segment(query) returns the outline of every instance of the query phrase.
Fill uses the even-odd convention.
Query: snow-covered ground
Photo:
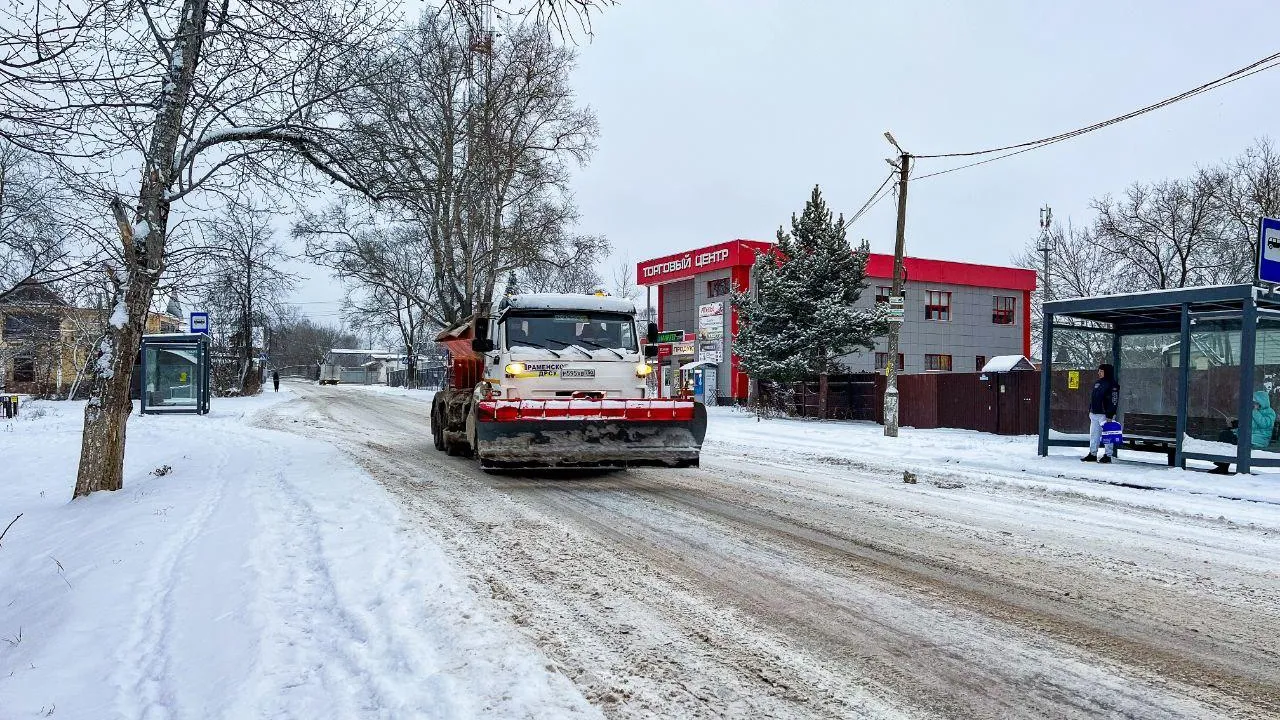
[[[435,451],[423,431],[426,392],[393,397],[377,389],[298,387],[305,403],[272,412],[278,427],[299,416],[298,432],[343,447],[379,480],[420,528],[444,545],[451,561],[610,718],[836,717],[1213,718],[1279,716],[1280,581],[1275,574],[1280,505],[1221,498],[1219,482],[1265,494],[1270,477],[1222,478],[1135,461],[1100,467],[1082,464],[1072,451],[1038,459],[1032,438],[1002,438],[970,432],[905,430],[899,440],[885,440],[878,425],[756,419],[729,409],[713,409],[701,467],[598,474],[482,473],[473,461]],[[903,483],[903,471],[917,472],[917,484]]]
[[[1113,466],[1083,465],[1075,448],[1037,457],[1034,438],[907,428],[893,441],[875,424],[757,418],[734,409],[712,408],[701,470],[644,470],[594,477],[491,476],[431,448],[425,420],[432,392],[383,387],[288,385],[280,394],[215,402],[212,415],[131,418],[124,490],[70,502],[83,405],[31,402],[17,419],[0,422],[0,529],[22,512],[0,543],[0,718],[466,718],[851,716],[894,717],[1026,716],[1243,717],[1268,706],[1277,672],[1255,661],[1275,652],[1280,473],[1221,477],[1166,468],[1163,456],[1131,453]],[[903,470],[920,474],[917,486],[902,483]]]
[[[1280,521],[1280,472],[1272,468],[1258,469],[1256,474],[1224,476],[1206,473],[1210,463],[1194,463],[1191,470],[1169,468],[1164,454],[1123,452],[1121,461],[1109,465],[1080,463],[1084,448],[1053,447],[1048,458],[1038,456],[1035,437],[1023,436],[1007,437],[965,430],[901,428],[899,438],[884,438],[882,426],[869,422],[822,422],[788,419],[760,419],[740,409],[711,407],[706,448],[758,453],[763,448],[784,453],[787,461],[800,460],[822,464],[837,461],[915,471],[943,472],[959,480],[978,479],[990,482],[1029,485],[1184,513],[1226,517],[1247,522],[1262,519],[1273,525]]]
[[[210,416],[135,416],[129,421],[125,489],[71,501],[83,404],[30,402],[17,419],[0,422],[0,451],[6,469],[0,483],[0,529],[21,512],[0,543],[0,718],[114,718],[435,718],[596,716],[596,712],[566,678],[547,668],[547,660],[508,625],[492,616],[424,533],[407,531],[400,512],[381,487],[338,450],[325,443],[251,424],[257,414],[294,396],[287,391],[255,398],[215,400]]]

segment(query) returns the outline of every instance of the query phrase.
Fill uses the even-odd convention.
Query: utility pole
[[[1043,272],[1042,276],[1043,286],[1042,302],[1046,302],[1052,299],[1051,291],[1050,254],[1053,249],[1050,232],[1052,220],[1052,209],[1046,204],[1040,211],[1040,221],[1041,233],[1040,246],[1036,249],[1043,254]]]
[[[885,132],[885,137],[900,152],[897,167],[899,173],[897,221],[895,243],[894,270],[890,302],[890,319],[886,368],[887,380],[884,401],[885,437],[898,437],[899,398],[897,382],[900,331],[905,313],[905,302],[903,298],[905,231],[908,185],[911,155],[901,148],[889,132]],[[895,315],[893,310],[901,308],[900,313]]]

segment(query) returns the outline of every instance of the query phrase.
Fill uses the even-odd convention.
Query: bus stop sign
[[[1260,222],[1258,269],[1258,282],[1280,285],[1280,219],[1263,217]]]

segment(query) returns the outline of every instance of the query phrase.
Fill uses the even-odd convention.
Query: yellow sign
[[[179,377],[179,381],[182,382],[186,382],[187,380],[187,373],[185,372],[181,372]]]
[[[1080,371],[1076,370],[1068,371],[1068,389],[1075,390],[1080,388]]]

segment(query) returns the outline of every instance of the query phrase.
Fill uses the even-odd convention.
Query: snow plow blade
[[[693,467],[698,465],[701,445],[705,435],[707,416],[703,404],[685,400],[594,400],[590,399],[534,400],[481,400],[477,405],[476,454],[482,467],[498,469],[545,468],[617,468],[637,466]]]

